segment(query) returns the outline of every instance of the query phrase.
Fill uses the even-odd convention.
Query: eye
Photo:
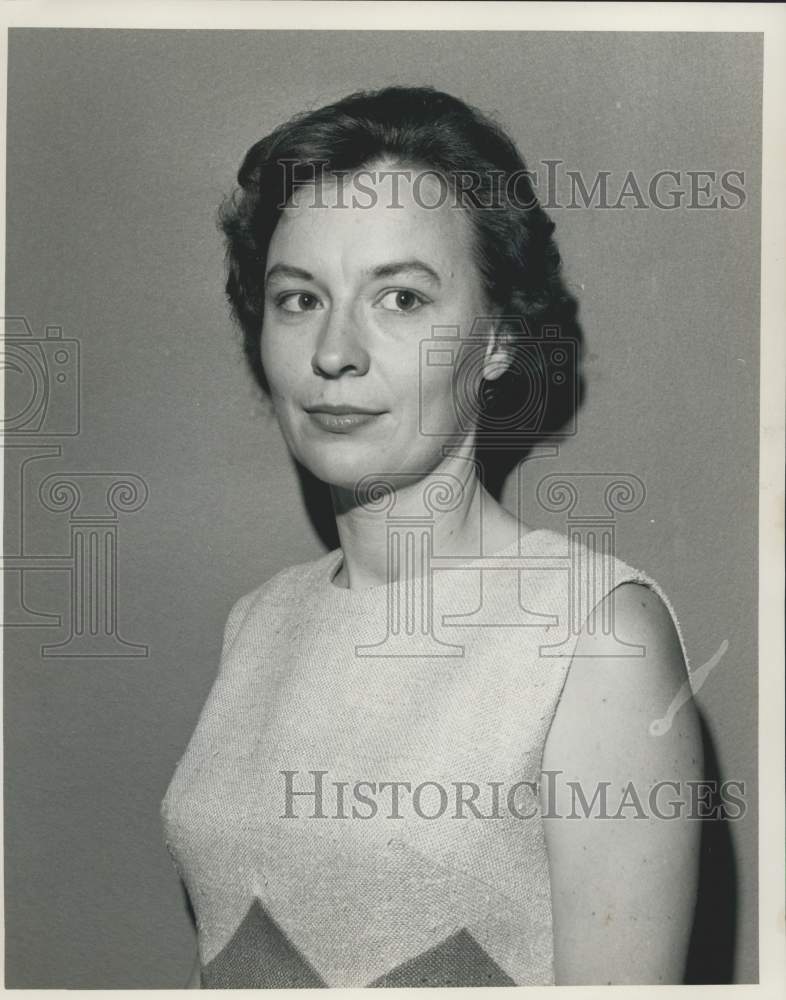
[[[378,305],[387,311],[406,313],[410,313],[416,311],[429,301],[423,296],[418,293],[408,289],[394,289],[385,293],[378,301]]]
[[[289,292],[278,296],[276,300],[276,305],[285,312],[296,313],[300,313],[314,310],[320,307],[319,299],[314,294],[303,292]]]

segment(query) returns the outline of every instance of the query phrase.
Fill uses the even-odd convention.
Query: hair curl
[[[227,268],[226,291],[234,316],[242,330],[245,354],[254,377],[265,392],[270,392],[262,364],[260,344],[264,306],[264,271],[268,248],[283,206],[298,187],[312,182],[317,172],[344,174],[383,160],[434,170],[455,186],[455,178],[471,174],[480,179],[466,205],[474,233],[474,252],[489,303],[501,316],[521,318],[529,337],[538,337],[547,325],[579,340],[576,303],[563,284],[560,255],[553,236],[554,224],[538,203],[523,160],[511,139],[488,117],[457,98],[429,87],[395,87],[355,93],[337,102],[294,116],[248,149],[237,176],[238,186],[219,208],[219,225],[226,238]],[[521,408],[521,386],[514,354],[527,348],[520,338],[513,337],[514,362],[503,376],[481,387],[483,415],[496,419]],[[515,199],[499,196],[515,174]]]

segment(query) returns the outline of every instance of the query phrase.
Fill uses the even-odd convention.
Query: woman
[[[535,200],[520,155],[500,129],[461,101],[430,89],[393,88],[350,97],[287,122],[250,149],[239,172],[239,192],[222,208],[229,263],[228,291],[252,371],[271,400],[292,457],[330,488],[341,547],[317,560],[284,570],[236,603],[228,619],[218,676],[162,805],[168,848],[191,896],[200,942],[191,985],[240,987],[660,983],[681,981],[697,879],[698,825],[686,817],[685,783],[701,775],[701,752],[695,709],[687,702],[666,727],[652,727],[688,680],[682,643],[664,596],[655,582],[606,552],[603,581],[590,602],[570,594],[577,558],[596,558],[554,532],[530,529],[502,508],[478,475],[477,445],[498,449],[505,434],[521,445],[553,421],[540,376],[552,374],[537,343],[557,325],[570,335],[576,310],[562,283],[552,224]],[[669,783],[669,812],[650,793]]]

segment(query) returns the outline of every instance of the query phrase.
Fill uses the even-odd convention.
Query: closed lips
[[[319,404],[321,405],[306,408],[307,412],[316,413],[327,413],[339,415],[360,414],[379,415],[382,411],[344,405]]]
[[[345,434],[373,423],[380,413],[363,409],[346,407],[334,407],[330,409],[320,408],[309,411],[309,415],[312,422],[320,426],[324,430],[332,433]]]

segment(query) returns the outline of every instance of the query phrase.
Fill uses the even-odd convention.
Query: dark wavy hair
[[[260,388],[269,393],[260,351],[264,305],[264,273],[268,247],[283,207],[296,189],[324,174],[344,175],[383,160],[409,167],[426,168],[443,176],[455,194],[457,178],[472,175],[477,179],[471,195],[461,199],[472,223],[475,256],[489,304],[501,315],[522,319],[527,337],[538,337],[547,325],[579,340],[575,302],[562,281],[560,255],[553,237],[554,224],[538,203],[523,160],[513,142],[495,122],[459,99],[429,87],[389,87],[378,91],[354,93],[335,103],[297,115],[254,144],[247,152],[237,176],[239,187],[219,207],[219,225],[226,238],[228,276],[225,291],[243,334],[245,355]],[[501,378],[481,386],[482,414],[496,419],[520,409],[522,389],[515,351],[527,349],[522,338],[513,336],[514,364]],[[506,181],[515,177],[515,197],[508,197]],[[562,422],[564,417],[552,415],[544,423]]]

